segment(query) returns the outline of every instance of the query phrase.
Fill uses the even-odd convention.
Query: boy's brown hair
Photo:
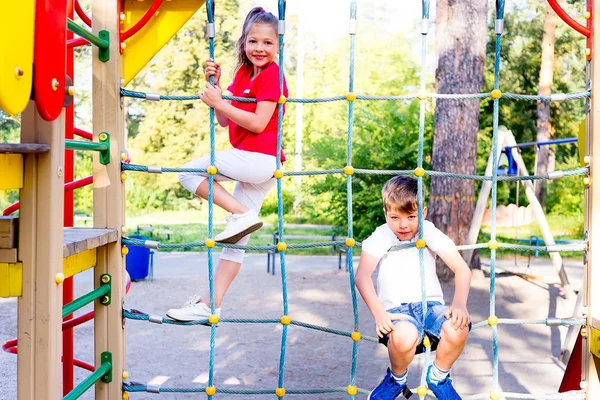
[[[404,212],[408,214],[414,212],[418,209],[418,183],[417,179],[405,176],[396,176],[386,182],[382,190],[382,196],[385,212],[394,211]]]

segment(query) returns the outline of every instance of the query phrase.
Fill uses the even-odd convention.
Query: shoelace
[[[189,308],[194,306],[199,302],[201,301],[201,296],[197,295],[192,295],[192,297],[191,295],[185,304],[184,304],[182,308]]]

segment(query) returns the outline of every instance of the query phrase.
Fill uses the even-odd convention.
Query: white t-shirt
[[[401,242],[387,224],[382,224],[362,243],[362,250],[379,259],[376,274],[376,285],[378,297],[384,306],[386,310],[399,306],[403,303],[422,302],[419,251],[416,247],[387,252],[393,246],[408,242]],[[437,301],[444,304],[442,289],[436,274],[435,257],[435,252],[450,247],[455,247],[454,241],[438,229],[429,221],[423,221],[423,238],[426,242],[427,248],[424,252],[424,264],[426,295],[427,301]],[[410,241],[415,243],[417,236]]]

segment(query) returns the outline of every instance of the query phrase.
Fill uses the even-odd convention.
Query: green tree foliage
[[[133,163],[139,164],[178,167],[193,159],[209,153],[209,139],[208,108],[199,101],[184,102],[180,101],[143,102],[129,99],[128,115],[129,149]],[[209,55],[206,33],[206,16],[204,10],[200,10],[186,24],[132,82],[132,89],[171,95],[200,93],[206,83],[204,79],[204,64]],[[198,203],[188,202],[193,196],[179,184],[175,174],[165,174],[161,176],[142,174],[131,174],[127,184],[128,194],[128,206],[130,210],[157,209],[163,210],[185,208]],[[219,32],[215,40],[216,59],[221,63],[224,71],[221,85],[226,86],[232,78],[225,72],[230,70],[233,62],[233,53],[240,22],[238,0],[219,2],[219,11],[215,17]],[[226,130],[217,126],[217,149],[227,147],[228,140]]]
[[[356,168],[382,170],[414,169],[417,162],[419,111],[419,102],[357,101],[354,108],[354,122],[352,146],[352,165]],[[417,67],[412,58],[411,50],[401,36],[388,36],[379,38],[378,46],[374,47],[367,43],[357,46],[357,55],[355,93],[387,95],[414,92],[418,86]],[[315,106],[309,109],[305,130],[308,141],[308,168],[321,169],[341,169],[347,164],[348,104],[343,102]],[[303,211],[315,218],[326,219],[340,227],[347,228],[347,200],[345,175],[329,175],[305,179],[307,189],[310,194],[303,203]],[[364,238],[377,226],[384,222],[380,191],[383,184],[391,176],[355,174],[352,180],[355,237]],[[323,90],[338,94],[347,92],[347,82],[330,78],[345,73],[347,58],[347,47],[336,44],[334,53],[313,62],[327,66],[315,72],[321,75],[315,79],[323,83],[312,88],[318,96],[325,96]],[[425,136],[425,154],[429,154],[431,147],[431,122],[428,118]],[[360,56],[377,62],[361,62]]]
[[[505,18],[505,32],[502,36],[500,86],[501,92],[524,94],[537,94],[541,59],[541,48],[545,8],[543,3],[522,3],[510,11]],[[554,79],[552,89],[553,93],[568,93],[586,90],[584,56],[585,38],[573,30],[559,19],[557,23],[555,51]],[[536,141],[536,103],[532,101],[520,101],[500,99],[499,123],[508,127],[515,136],[517,143]],[[577,137],[580,122],[585,119],[585,100],[551,102],[551,122],[554,132],[554,138]],[[578,181],[568,178],[563,182],[553,181],[548,188],[547,211],[554,212],[570,210],[570,212],[583,215],[583,198],[580,190],[570,188],[580,185]],[[481,102],[480,130],[478,150],[478,173],[483,173],[491,149],[492,117],[493,103],[489,98]],[[555,147],[556,151],[557,169],[577,168],[577,145],[561,145]],[[486,69],[484,77],[484,91],[491,91],[493,84],[494,61],[496,41],[493,26],[491,26],[487,52]],[[498,186],[498,204],[506,204],[516,201],[515,183],[501,182]],[[523,148],[521,153],[530,173],[534,174],[535,162],[535,153],[533,147]],[[564,208],[558,203],[567,198],[571,199],[571,206]],[[521,204],[527,204],[523,189],[521,187],[520,200]]]

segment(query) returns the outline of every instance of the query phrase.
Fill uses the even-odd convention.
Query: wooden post
[[[484,214],[492,187],[492,181],[483,181],[469,231],[466,243],[464,244],[476,244],[482,223]],[[488,163],[485,172],[486,177],[492,175],[494,165],[498,165],[501,155],[501,149],[504,145],[505,137],[507,130],[506,126],[500,126],[498,129],[498,152],[496,162],[494,163],[492,151],[489,152]],[[474,250],[467,250],[464,254],[464,258],[468,266],[470,266],[474,252]]]
[[[547,246],[556,244],[541,205],[535,196],[535,192],[531,181],[521,181],[525,189],[526,195],[532,207],[534,215],[540,227],[544,241]],[[559,277],[566,296],[573,297],[574,293],[569,282],[562,262],[562,258],[559,252],[549,252],[550,257]],[[519,175],[524,176],[528,176],[529,174],[524,162],[517,148],[513,147],[511,150],[512,155],[517,165],[519,171]],[[516,146],[516,141],[511,131],[507,130],[505,140],[506,146]]]
[[[112,228],[117,230],[119,237],[116,243],[109,244],[98,249],[98,263],[95,270],[96,286],[102,274],[110,274],[112,278],[112,300],[110,306],[95,304],[95,351],[96,367],[100,364],[102,351],[112,352],[113,367],[112,382],[107,384],[100,382],[96,384],[95,399],[100,400],[122,399],[122,377],[124,369],[125,343],[125,333],[122,315],[125,283],[124,257],[121,252],[121,234],[124,223],[124,185],[121,180],[121,153],[124,149],[124,114],[121,104],[120,89],[123,72],[119,38],[119,1],[92,0],[93,31],[96,36],[100,30],[108,30],[110,38],[110,60],[104,63],[98,59],[98,48],[93,49],[93,126],[94,140],[97,141],[99,133],[106,132],[110,134],[111,150],[111,159],[108,165],[99,164],[98,155],[94,155],[94,228]]]
[[[582,288],[584,292],[583,306],[588,312],[588,326],[584,328],[587,334],[583,339],[583,377],[586,382],[588,400],[600,398],[600,359],[591,354],[591,341],[588,339],[592,333],[600,331],[600,256],[596,256],[593,249],[600,249],[600,234],[595,232],[594,227],[600,227],[600,162],[596,162],[596,158],[600,156],[600,140],[595,140],[594,134],[600,130],[600,107],[595,105],[596,99],[600,98],[600,69],[595,66],[595,56],[600,53],[600,41],[595,40],[595,36],[600,30],[600,2],[596,1],[592,3],[592,13],[593,17],[591,55],[592,59],[587,66],[587,77],[591,84],[591,98],[586,127],[586,154],[590,157],[589,162],[590,172],[589,181],[590,185],[585,189],[585,235],[588,240],[588,250],[584,259],[584,279]]]
[[[37,113],[34,105],[32,101],[22,115],[21,142],[50,144],[50,151],[46,153],[26,155],[24,186],[20,193],[19,257],[23,264],[23,295],[18,301],[18,400],[56,399],[61,398],[61,359],[62,285],[56,282],[56,275],[62,271],[63,236],[63,194],[64,124],[64,112],[54,122],[46,122]]]

